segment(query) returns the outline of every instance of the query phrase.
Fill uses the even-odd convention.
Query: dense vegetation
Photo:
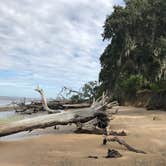
[[[93,98],[95,98],[99,97],[98,92],[99,94],[99,86],[97,82],[98,81],[90,81],[86,83],[85,83],[81,89],[79,90],[81,91],[71,91],[75,93],[73,95],[72,94],[70,98],[73,103],[83,102],[85,101],[92,102],[93,100]]]
[[[125,7],[121,6],[115,6],[113,13],[106,18],[104,26],[103,39],[109,41],[109,43],[100,58],[101,66],[101,71],[99,77],[101,84],[100,90],[107,91],[114,96],[119,98],[130,97],[135,95],[138,90],[144,89],[148,89],[157,91],[162,89],[166,89],[166,0],[125,0]]]

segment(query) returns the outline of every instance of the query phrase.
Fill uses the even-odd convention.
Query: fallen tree
[[[8,107],[7,106],[6,110],[12,109],[15,108],[13,109],[17,112],[15,113],[29,114],[45,111],[43,107],[41,102],[37,102],[33,101],[32,102],[28,104],[20,103],[13,103],[16,105]],[[90,104],[89,103],[85,103],[71,104],[66,103],[62,101],[55,101],[53,100],[48,102],[48,107],[54,110],[60,110],[73,109],[77,109],[90,107]]]
[[[100,128],[104,129],[106,128],[108,124],[108,120],[106,112],[102,110],[104,110],[105,105],[107,105],[106,99],[108,99],[103,95],[104,96],[100,100],[94,101],[90,108],[86,108],[82,110],[71,110],[64,112],[66,111],[58,110],[53,110],[48,107],[46,98],[45,98],[43,90],[38,87],[35,90],[40,93],[42,100],[42,105],[44,109],[48,112],[53,114],[47,115],[43,115],[36,117],[22,120],[14,122],[0,126],[0,137],[24,131],[31,131],[35,129],[42,128],[44,128],[59,125],[65,125],[72,124],[72,123],[76,124],[77,128],[82,128],[82,125],[87,122],[91,120],[96,118],[97,120],[97,126]]]
[[[74,104],[69,101],[65,100],[64,102],[63,100],[61,101],[54,100],[47,102],[46,97],[45,97],[43,89],[42,89],[38,87],[35,90],[40,93],[41,97],[41,102],[37,101],[30,101],[32,102],[28,104],[27,105],[25,99],[23,102],[17,103],[19,102],[15,102],[11,103],[14,105],[14,110],[19,113],[28,114],[37,113],[35,112],[43,111],[47,111],[49,113],[59,113],[61,109],[62,110],[69,109],[85,108],[90,107],[90,104],[88,103],[80,103]]]
[[[63,110],[53,110],[48,107],[46,98],[45,97],[43,90],[38,87],[35,90],[40,93],[42,100],[42,105],[45,110],[49,113],[52,113],[48,115],[44,115],[36,117],[9,123],[2,126],[0,126],[0,137],[9,135],[25,131],[33,131],[31,130],[42,128],[42,129],[53,126],[62,125],[74,124],[77,126],[77,130],[80,131],[85,123],[90,122],[88,123],[92,122],[91,125],[95,129],[91,131],[87,130],[82,130],[83,132],[96,134],[96,133],[105,135],[105,137],[102,144],[106,144],[108,141],[117,142],[122,145],[123,145],[129,150],[138,153],[145,153],[144,151],[136,149],[128,144],[123,140],[118,138],[119,137],[108,138],[107,136],[109,135],[126,136],[126,133],[123,131],[119,133],[117,132],[111,131],[110,134],[107,130],[107,128],[109,123],[110,117],[108,117],[112,115],[118,112],[117,108],[114,113],[112,111],[111,115],[106,112],[105,109],[108,105],[107,101],[107,97],[104,95],[100,98],[95,101],[94,99],[93,103],[90,108],[81,109],[75,110],[61,111]],[[99,130],[95,128],[98,126]],[[109,107],[113,107],[110,105],[109,103]],[[112,104],[115,105],[114,101]],[[95,122],[92,121],[95,120]]]
[[[0,137],[16,133],[24,131],[31,131],[35,129],[42,128],[44,128],[59,125],[66,125],[74,123],[75,124],[78,126],[81,126],[82,124],[87,122],[97,117],[100,119],[99,117],[106,117],[105,113],[100,111],[97,109],[88,108],[90,109],[80,110],[69,111],[55,114],[44,115],[37,117],[26,119],[15,122],[14,122],[0,126]]]

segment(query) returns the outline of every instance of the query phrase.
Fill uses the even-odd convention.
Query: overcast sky
[[[58,91],[64,86],[70,87],[74,89],[79,89],[86,81],[98,80],[98,74],[100,70],[100,65],[99,58],[104,49],[106,43],[102,41],[101,34],[103,30],[102,27],[104,23],[106,16],[111,13],[114,5],[122,4],[122,0],[43,0],[0,0],[0,96],[16,96],[37,97],[38,95],[33,90],[38,83],[45,91],[48,97],[55,97]]]

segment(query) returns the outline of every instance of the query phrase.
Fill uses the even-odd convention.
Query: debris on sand
[[[116,150],[112,149],[108,149],[107,156],[104,158],[118,158],[123,156]]]
[[[90,156],[92,155],[88,156],[88,158],[98,159],[98,156]]]

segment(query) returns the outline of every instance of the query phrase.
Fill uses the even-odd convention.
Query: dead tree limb
[[[40,116],[22,120],[14,122],[9,123],[2,126],[0,126],[0,137],[5,136],[24,131],[31,131],[35,129],[44,128],[59,125],[66,125],[74,123],[80,129],[84,123],[88,122],[94,119],[97,119],[96,126],[104,131],[102,132],[106,134],[106,127],[107,129],[109,119],[106,111],[104,111],[107,104],[107,96],[103,95],[101,99],[99,100],[94,101],[91,107],[83,109],[75,110],[62,111],[52,110],[48,107],[46,98],[45,97],[43,90],[38,87],[36,89],[41,95],[43,108],[50,113],[55,113],[56,111],[56,114],[44,115],[40,115]]]
[[[110,109],[114,106],[119,106],[119,105],[118,101],[114,101],[110,103],[107,105],[108,110],[109,109]]]
[[[125,146],[128,150],[133,152],[146,154],[147,153],[141,150],[136,149],[125,142],[124,140],[117,137],[113,137],[111,138],[104,138],[103,143],[104,144],[108,143],[107,142],[107,141],[110,142],[116,142],[120,144],[121,145]]]
[[[76,124],[76,125],[85,123],[93,119],[97,118],[98,120],[98,127],[102,128],[106,128],[108,122],[106,121],[108,120],[107,115],[105,111],[103,111],[105,105],[99,104],[97,102],[93,104],[93,107],[82,109],[84,110],[70,110],[66,112],[65,111],[55,114],[46,115],[42,115],[37,117],[26,119],[15,122],[11,122],[11,123],[0,126],[0,137],[5,136],[16,133],[24,131],[31,131],[35,129],[42,128],[44,128],[59,125],[67,125],[72,123]],[[43,92],[39,89],[37,90],[41,93],[43,101],[43,105],[47,111],[50,111],[48,107],[47,109],[47,104],[45,99],[44,98]],[[107,103],[99,101],[101,102],[99,103]],[[101,99],[104,100],[105,100],[105,98]]]
[[[62,111],[58,110],[53,110],[49,108],[47,104],[47,100],[44,94],[44,93],[43,89],[39,88],[39,86],[35,89],[38,93],[39,91],[39,93],[41,96],[42,105],[45,110],[49,113],[59,113]]]

